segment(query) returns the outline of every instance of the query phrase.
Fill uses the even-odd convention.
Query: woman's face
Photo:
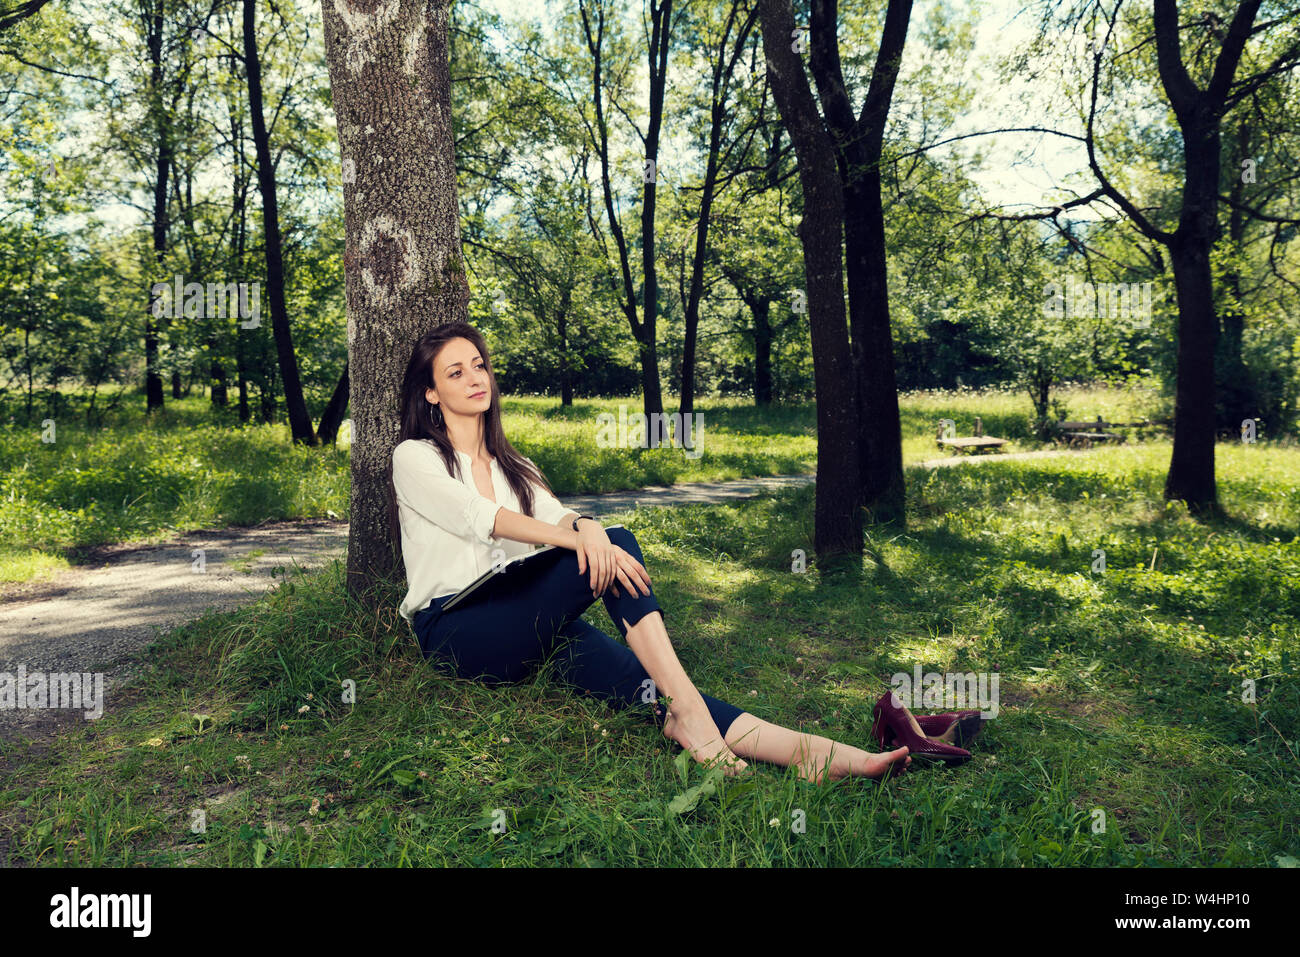
[[[453,338],[446,343],[434,360],[434,387],[425,391],[427,401],[440,405],[440,411],[444,414],[473,415],[485,412],[491,405],[491,381],[479,351],[467,338]]]

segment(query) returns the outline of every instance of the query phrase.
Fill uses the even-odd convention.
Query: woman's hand
[[[580,574],[587,574],[590,566],[591,585],[594,597],[599,597],[612,584],[615,596],[622,594],[613,582],[616,578],[624,584],[630,595],[636,595],[637,588],[634,582],[641,584],[641,589],[647,597],[650,593],[650,578],[644,566],[622,548],[610,542],[605,530],[597,522],[590,522],[584,525],[580,523],[576,551]]]

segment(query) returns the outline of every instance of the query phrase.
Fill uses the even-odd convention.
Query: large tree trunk
[[[414,341],[438,323],[466,320],[469,292],[462,255],[452,131],[448,0],[398,5],[322,3],[326,48],[342,160],[356,171],[344,185],[345,265],[350,379],[359,386],[352,392],[351,509],[347,577],[349,593],[359,599],[374,598],[379,585],[397,578],[400,546],[390,535],[387,507],[387,478],[399,428],[399,390]]]
[[[1178,14],[1174,0],[1154,0],[1154,19],[1160,75],[1182,133],[1184,156],[1182,205],[1178,227],[1167,239],[1178,305],[1175,413],[1173,448],[1165,488],[1166,499],[1182,499],[1193,513],[1212,514],[1218,511],[1215,471],[1215,355],[1219,326],[1215,306],[1210,254],[1219,232],[1218,211],[1221,165],[1221,126],[1224,102],[1259,3],[1245,2],[1237,12],[1210,83],[1204,90],[1197,87],[1187,72],[1179,51]]]
[[[1221,158],[1221,126],[1236,73],[1260,6],[1259,0],[1242,0],[1223,38],[1221,50],[1208,84],[1202,89],[1193,81],[1183,61],[1176,0],[1153,0],[1153,21],[1160,78],[1180,128],[1184,153],[1183,190],[1179,224],[1173,234],[1155,232],[1131,203],[1125,208],[1145,233],[1164,242],[1170,252],[1179,310],[1173,452],[1165,487],[1166,499],[1181,499],[1197,514],[1217,514],[1218,508],[1215,473],[1215,354],[1219,328],[1209,254],[1217,238]]]
[[[262,202],[266,254],[267,288],[280,375],[293,442],[316,445],[317,441],[303,396],[285,301],[282,247],[278,219],[275,170],[271,158],[268,133],[263,112],[260,64],[255,28],[256,0],[244,0],[243,17],[243,38],[253,136],[257,158],[257,173]]]
[[[846,219],[845,223],[847,274],[854,362],[857,373],[863,501],[874,521],[903,525],[905,521],[905,492],[901,440],[901,427],[889,307],[883,212],[878,171],[874,167],[845,193]]]
[[[804,258],[817,405],[818,451],[815,511],[814,547],[818,556],[862,555],[862,529],[858,405],[845,316],[841,244],[844,198],[830,138],[824,129],[799,58],[791,48],[794,25],[789,0],[760,0],[764,48],[773,95],[796,150],[804,205],[799,231]]]
[[[861,115],[855,119],[842,73],[838,48],[836,0],[812,0],[810,30],[812,68],[832,138],[837,145],[836,159],[845,197],[845,245],[853,361],[857,375],[863,503],[873,520],[902,526],[905,519],[905,488],[902,461],[901,432],[889,307],[884,218],[879,167],[883,149],[884,132],[910,20],[912,0],[890,0],[873,73]]]

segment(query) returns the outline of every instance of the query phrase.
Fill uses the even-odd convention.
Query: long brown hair
[[[490,406],[484,413],[484,443],[489,454],[495,458],[519,501],[523,514],[533,517],[534,497],[530,482],[534,482],[554,494],[539,471],[520,455],[506,438],[501,425],[500,397],[485,338],[476,328],[466,322],[453,322],[439,325],[416,342],[406,368],[401,393],[401,422],[397,443],[410,439],[431,440],[438,449],[449,473],[465,481],[453,446],[448,437],[444,421],[435,424],[433,404],[426,399],[425,391],[434,387],[434,361],[449,341],[456,338],[466,338],[476,347],[483,361],[490,383]],[[400,525],[390,457],[387,468],[390,529],[394,546],[400,548]]]

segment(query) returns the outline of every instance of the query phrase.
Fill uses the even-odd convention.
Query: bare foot
[[[912,760],[908,753],[909,749],[905,746],[894,750],[869,754],[863,762],[859,773],[863,776],[874,778],[878,778],[891,773],[900,773],[912,764]]]
[[[670,708],[663,729],[663,735],[682,746],[697,762],[708,766],[720,760],[726,776],[733,777],[743,773],[749,765],[732,752],[706,710],[703,714],[689,713],[683,715]]]

